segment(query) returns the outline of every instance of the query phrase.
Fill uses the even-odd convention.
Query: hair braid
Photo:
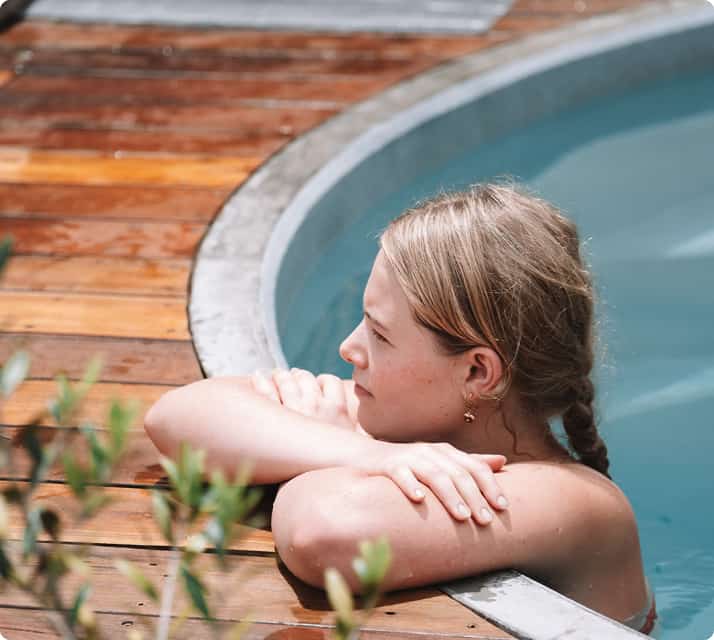
[[[598,432],[593,411],[594,387],[590,378],[587,374],[582,380],[578,388],[574,390],[575,394],[575,400],[563,414],[562,421],[571,446],[578,456],[581,462],[598,471],[609,478],[609,460],[606,446]]]

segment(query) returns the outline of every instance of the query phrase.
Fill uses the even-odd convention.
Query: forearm
[[[182,441],[206,451],[208,468],[220,468],[231,476],[243,461],[250,462],[253,470],[250,482],[261,484],[282,482],[310,470],[347,465],[356,458],[368,454],[367,449],[377,442],[347,429],[341,429],[302,415],[256,393],[247,378],[213,378],[191,384],[168,392],[150,409],[145,418],[145,429],[156,446],[164,455],[175,456]]]

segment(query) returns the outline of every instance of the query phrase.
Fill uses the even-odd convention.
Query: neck
[[[571,462],[575,460],[565,447],[559,443],[552,433],[547,421],[524,411],[508,398],[502,402],[500,407],[492,406],[479,407],[476,419],[472,424],[464,423],[449,435],[448,441],[457,448],[470,453],[491,454],[500,454],[506,456],[508,463],[535,461],[546,461]],[[515,433],[515,444],[514,438],[511,432]]]

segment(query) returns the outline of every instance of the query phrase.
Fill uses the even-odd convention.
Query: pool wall
[[[298,139],[260,168],[225,205],[201,245],[192,276],[189,310],[192,335],[204,371],[208,376],[245,374],[261,367],[286,366],[277,328],[319,252],[354,219],[382,197],[461,152],[558,111],[662,76],[714,67],[714,9],[706,2],[687,1],[661,3],[592,19],[460,58],[394,87],[346,111]],[[640,635],[515,572],[501,572],[442,585],[450,595],[518,636],[532,638],[622,638]],[[538,623],[548,619],[547,629]]]

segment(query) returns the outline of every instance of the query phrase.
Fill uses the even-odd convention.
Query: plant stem
[[[181,558],[181,551],[175,543],[172,547],[169,562],[168,573],[162,590],[159,620],[156,637],[156,640],[168,640],[172,609]],[[180,505],[179,510],[179,522],[183,523],[183,510]],[[184,527],[180,527],[180,534],[182,535],[184,531]],[[183,537],[177,536],[176,541]]]

